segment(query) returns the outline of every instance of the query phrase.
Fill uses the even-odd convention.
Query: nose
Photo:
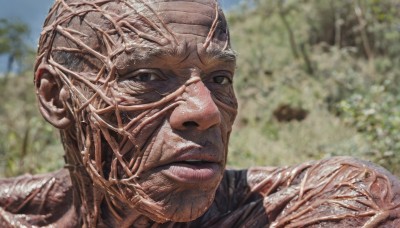
[[[170,119],[170,124],[173,129],[180,130],[194,129],[201,130],[205,130],[210,128],[221,123],[221,115],[219,110],[212,98],[211,93],[201,80],[192,84],[188,85],[185,92],[182,96],[184,101],[179,106],[175,108],[171,114]]]

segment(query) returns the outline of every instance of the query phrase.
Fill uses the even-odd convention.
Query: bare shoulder
[[[1,227],[12,227],[29,226],[33,225],[42,226],[54,224],[66,217],[74,214],[72,202],[72,189],[70,177],[67,170],[61,170],[53,173],[38,175],[25,175],[14,178],[0,179],[0,223]]]
[[[250,169],[248,173],[249,185],[253,191],[258,192],[264,196],[264,207],[271,223],[271,227],[362,227],[400,227],[400,182],[396,177],[383,168],[369,162],[349,157],[336,157],[318,161],[314,161],[291,167],[275,168],[258,168]]]

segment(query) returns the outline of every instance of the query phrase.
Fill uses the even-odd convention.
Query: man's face
[[[198,3],[184,4],[173,2],[151,4],[175,36],[177,45],[171,44],[161,47],[145,58],[138,60],[125,53],[117,57],[116,64],[119,77],[113,88],[121,97],[121,104],[132,102],[136,105],[151,105],[141,110],[125,113],[124,121],[128,122],[141,116],[139,127],[131,129],[135,132],[135,143],[128,143],[124,146],[123,153],[137,152],[134,148],[140,148],[140,155],[134,159],[132,172],[138,175],[136,179],[143,191],[162,208],[164,215],[176,221],[190,221],[203,214],[212,202],[217,187],[223,175],[226,162],[228,139],[236,113],[236,101],[233,90],[232,83],[235,67],[235,58],[227,47],[228,35],[219,31],[213,35],[209,48],[204,47],[216,14],[214,4],[203,5]],[[146,56],[146,48],[135,52],[135,56]],[[124,101],[124,97],[129,97],[130,101]],[[174,12],[168,11],[173,8]]]
[[[235,68],[235,57],[229,45],[229,36],[226,22],[214,0],[182,1],[138,1],[104,2],[95,7],[90,2],[72,1],[70,6],[58,16],[61,26],[51,25],[46,27],[56,29],[59,35],[52,47],[54,58],[48,61],[66,83],[74,100],[73,105],[78,140],[83,162],[94,182],[114,197],[156,220],[191,221],[203,214],[211,204],[225,168],[229,136],[236,114],[237,105],[232,85]],[[78,66],[69,68],[62,65],[71,61]],[[75,16],[89,12],[85,18]]]
[[[155,107],[141,122],[156,115],[160,115],[146,124],[140,132],[135,145],[141,149],[142,156],[136,159],[134,172],[138,176],[137,181],[150,198],[163,205],[169,215],[191,220],[202,214],[212,201],[214,192],[222,177],[226,162],[228,137],[234,120],[235,112],[219,103],[220,102],[229,106],[235,103],[232,86],[234,67],[234,62],[227,62],[206,55],[200,57],[195,40],[189,40],[188,45],[196,44],[185,50],[185,54],[181,56],[150,57],[142,66],[129,69],[126,75],[121,76],[117,87],[125,92],[132,88],[142,104],[156,102],[164,98],[163,94],[171,94],[182,88],[184,89],[175,95],[172,100],[159,107]],[[142,112],[132,114],[132,119],[143,113]]]

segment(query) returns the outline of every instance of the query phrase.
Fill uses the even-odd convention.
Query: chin
[[[211,205],[214,200],[215,192],[201,192],[199,190],[185,193],[180,193],[177,197],[173,197],[177,202],[160,202],[164,205],[163,212],[167,218],[171,221],[178,222],[189,222],[194,220],[198,218],[204,214],[208,209]]]
[[[145,211],[152,211],[157,210],[157,213],[151,213],[146,215],[152,220],[160,222],[159,217],[163,218],[164,222],[168,221],[179,222],[187,222],[195,220],[204,214],[210,207],[214,200],[216,189],[217,189],[222,178],[222,174],[206,183],[205,182],[199,183],[177,183],[169,178],[158,173],[146,177],[148,178],[140,184],[143,190],[152,203],[145,205],[145,206],[153,208],[149,208]]]

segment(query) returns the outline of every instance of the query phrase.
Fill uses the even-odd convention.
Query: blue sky
[[[10,20],[14,20],[21,21],[26,23],[30,26],[31,30],[31,34],[28,41],[32,46],[36,48],[37,43],[40,33],[42,26],[48,11],[54,1],[55,0],[0,0],[0,18],[7,18]],[[237,4],[241,0],[220,0],[222,7],[226,10]],[[0,56],[0,72],[4,71],[6,63],[5,58]]]

